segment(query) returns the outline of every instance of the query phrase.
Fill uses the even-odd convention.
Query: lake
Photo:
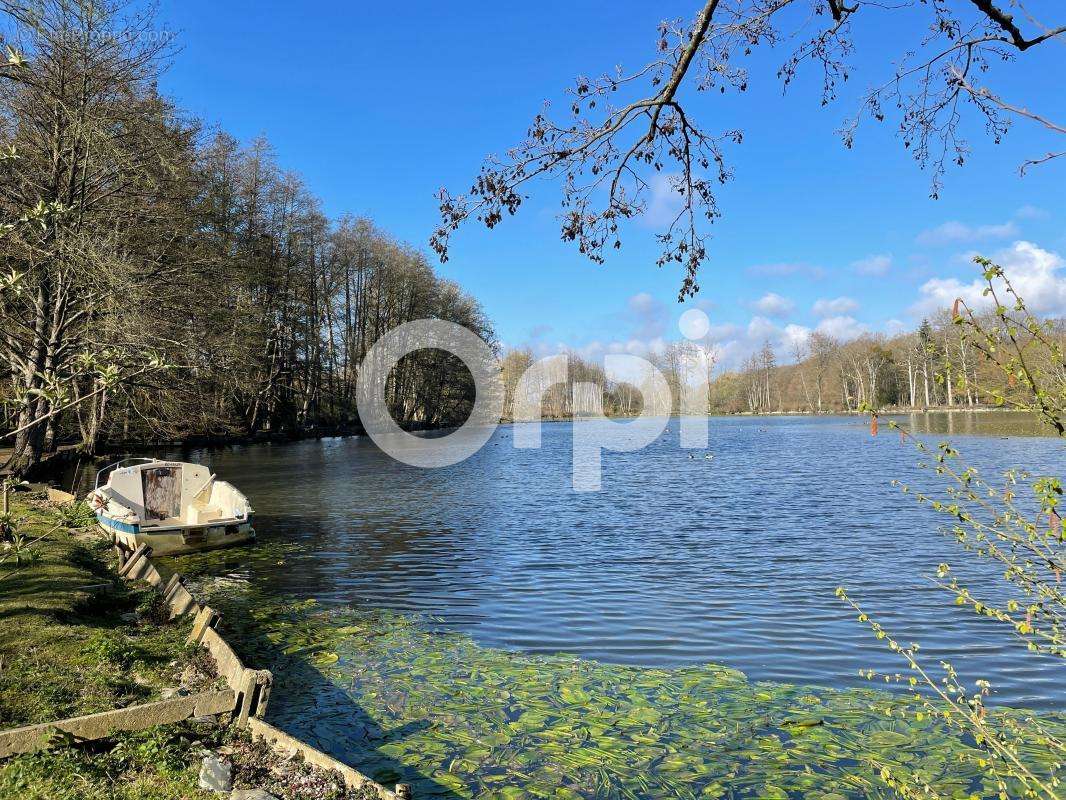
[[[710,680],[701,703],[728,708],[716,682],[733,675],[790,714],[798,697],[816,697],[823,708],[862,706],[869,699],[852,688],[869,686],[859,669],[899,672],[905,668],[833,594],[840,584],[900,640],[919,642],[928,664],[949,659],[970,684],[979,677],[993,683],[993,703],[1053,712],[1064,708],[1060,660],[1027,652],[1000,625],[958,606],[927,577],[944,560],[979,586],[997,587],[999,571],[962,554],[954,541],[938,533],[939,516],[890,485],[893,478],[929,488],[939,485],[937,477],[916,467],[917,453],[882,422],[880,436],[871,437],[867,421],[853,417],[711,418],[709,449],[692,453],[679,447],[677,420],[646,450],[604,455],[603,492],[575,493],[570,489],[572,428],[598,422],[545,423],[541,450],[516,450],[513,426],[501,426],[482,450],[461,464],[431,472],[400,464],[360,437],[187,453],[248,493],[256,509],[260,545],[177,560],[206,593],[235,587],[258,602],[315,600],[313,621],[262,621],[263,643],[287,646],[281,668],[297,676],[272,704],[275,717],[359,766],[370,756],[392,759],[377,774],[399,775],[421,758],[434,765],[443,757],[443,730],[472,724],[468,739],[483,740],[488,722],[470,723],[486,704],[472,689],[510,682],[508,710],[499,724],[513,727],[531,707],[562,717],[549,693],[517,702],[529,686],[547,681],[558,690],[561,672],[586,675],[581,695],[596,695],[595,687],[654,684],[656,700],[624,698],[625,714],[650,706],[660,720],[688,713],[656,704]],[[1061,440],[1020,435],[1013,419],[998,434],[994,414],[952,421],[954,443],[986,477],[1016,465],[1044,474],[1061,474],[1066,461]],[[433,776],[432,787],[458,791],[491,772],[481,760]],[[426,721],[436,734],[395,740],[382,732]],[[508,743],[543,769],[554,764],[550,750]],[[469,740],[447,752],[449,764],[469,762]],[[940,431],[943,419],[917,416],[917,429]],[[347,647],[322,631],[332,625],[354,639]],[[517,757],[509,751],[482,756],[504,766]],[[769,783],[755,774],[749,789],[757,797]],[[591,795],[610,796],[610,789],[592,787]]]
[[[931,657],[945,656],[964,672],[991,680],[999,701],[1030,707],[1060,707],[1065,689],[1045,658],[1019,656],[998,625],[959,608],[926,578],[942,560],[962,567],[966,561],[953,542],[938,534],[939,517],[890,486],[891,479],[936,481],[916,469],[917,454],[883,425],[876,439],[860,419],[835,417],[747,418],[712,418],[709,450],[714,460],[679,449],[677,425],[644,451],[604,454],[603,492],[572,492],[570,423],[545,423],[541,450],[515,450],[512,426],[502,426],[479,454],[454,467],[427,471],[397,463],[364,438],[246,446],[191,454],[248,494],[256,510],[259,541],[305,544],[281,566],[249,558],[240,550],[212,555],[221,572],[247,570],[246,579],[278,595],[425,613],[487,645],[540,653],[568,652],[603,661],[657,666],[715,662],[739,669],[753,678],[847,686],[860,684],[859,668],[892,668],[896,663],[833,595],[841,584],[903,640],[920,642]],[[1021,464],[1038,473],[1061,474],[1065,445],[1054,438],[962,436],[953,441],[985,475]]]

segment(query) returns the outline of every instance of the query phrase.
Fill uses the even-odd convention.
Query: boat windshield
[[[146,457],[127,457],[104,467],[97,472],[95,482],[94,489],[101,487],[102,478],[105,474],[109,475],[113,470],[121,468],[137,463],[151,463],[157,459]]]

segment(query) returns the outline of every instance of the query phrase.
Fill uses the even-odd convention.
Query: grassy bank
[[[191,621],[170,621],[158,592],[149,588],[132,588],[116,576],[108,543],[85,524],[93,521],[83,510],[51,507],[42,498],[23,495],[13,501],[0,554],[0,729],[54,720],[165,698],[175,692],[201,690],[218,681],[205,650],[185,646]],[[0,800],[207,800],[221,795],[199,788],[198,772],[204,753],[219,754],[232,763],[234,789],[263,789],[281,800],[367,800],[368,792],[346,789],[339,777],[275,755],[262,743],[252,743],[244,732],[211,720],[191,721],[88,743],[58,742],[54,749],[0,761]]]
[[[170,622],[155,590],[130,588],[118,579],[111,566],[108,543],[88,529],[77,526],[87,521],[84,514],[49,507],[44,501],[23,495],[13,500],[8,522],[14,526],[14,542],[9,535],[0,561],[0,727],[6,728],[96,712],[162,698],[168,689],[209,679],[199,653],[185,649],[188,622]],[[119,737],[90,747],[67,748],[0,761],[0,798],[127,798],[131,800],[209,797],[196,788],[196,771],[178,755],[188,753],[191,729],[175,727]]]
[[[43,502],[16,500],[10,514],[16,528],[17,544],[7,541],[0,572],[0,727],[11,727],[101,711],[160,698],[163,689],[178,685],[191,657],[184,648],[189,622],[168,622],[157,592],[148,588],[133,590],[118,580],[111,566],[108,542],[88,529],[75,527],[85,517],[48,508]]]
[[[0,767],[0,799],[21,800],[217,800],[229,796],[198,788],[197,772],[202,754],[209,750],[225,757],[233,766],[234,789],[261,789],[279,800],[376,800],[377,795],[370,790],[346,788],[339,776],[310,767],[298,761],[280,758],[261,742],[252,743],[243,732],[214,723],[189,722],[121,736],[92,747],[67,748],[15,758]]]

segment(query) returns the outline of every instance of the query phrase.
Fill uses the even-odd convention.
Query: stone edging
[[[235,710],[235,693],[229,689],[201,693],[56,721],[31,725],[0,731],[0,758],[47,749],[57,745],[97,740],[121,731],[135,731],[178,722],[197,716],[213,716]]]
[[[176,573],[166,583],[150,560],[150,549],[142,545],[123,561],[118,574],[128,579],[141,579],[160,589],[173,617],[190,613],[195,614],[189,640],[206,648],[215,663],[218,673],[236,695],[234,708],[236,724],[248,728],[253,738],[263,739],[284,756],[299,754],[307,762],[323,769],[338,772],[348,786],[373,788],[381,800],[410,800],[412,794],[409,785],[397,783],[395,791],[388,789],[357,770],[263,721],[274,678],[269,671],[252,669],[245,666],[235,651],[218,631],[220,616],[213,608],[199,604],[182,583],[182,577]]]
[[[199,603],[183,584],[181,575],[176,573],[166,582],[150,560],[151,548],[143,544],[130,553],[116,546],[119,562],[118,575],[128,580],[143,580],[160,591],[170,611],[171,619],[193,613],[193,625],[188,642],[205,647],[228,688],[61,720],[0,731],[0,758],[47,749],[54,746],[104,738],[119,731],[134,731],[182,721],[194,717],[232,713],[235,724],[249,730],[253,738],[266,740],[276,752],[286,757],[298,754],[308,763],[323,769],[339,773],[347,786],[372,788],[381,800],[411,800],[411,788],[405,784],[397,784],[395,790],[390,790],[351,767],[263,721],[273,682],[271,672],[246,667],[232,647],[217,630],[221,616],[214,609]]]
[[[248,719],[248,728],[253,738],[265,740],[277,753],[287,756],[298,753],[308,763],[321,768],[339,773],[347,786],[354,788],[369,787],[374,789],[383,800],[409,800],[412,796],[410,787],[405,784],[398,784],[393,792],[374,782],[365,775],[258,718],[253,717]]]

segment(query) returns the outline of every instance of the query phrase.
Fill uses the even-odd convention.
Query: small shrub
[[[128,667],[136,660],[137,652],[136,648],[121,635],[96,631],[85,648],[85,653],[106,665],[112,665],[124,668]]]
[[[941,531],[959,544],[959,555],[993,563],[1003,576],[1003,585],[968,587],[947,562],[939,564],[930,579],[959,606],[1001,624],[1002,636],[1013,639],[1023,649],[1066,658],[1066,598],[1060,585],[1066,566],[1066,524],[1060,511],[1064,493],[1062,478],[1015,469],[1004,473],[1001,481],[986,478],[946,441],[932,447],[892,420],[888,425],[900,431],[901,441],[910,441],[922,458],[919,465],[943,479],[944,488],[926,493],[898,481],[892,483],[948,521]],[[972,738],[979,755],[969,758],[1000,797],[1060,798],[1060,774],[1066,743],[1041,721],[1028,714],[1019,720],[985,707],[993,686],[986,679],[964,680],[950,662],[941,661],[939,671],[919,655],[919,645],[898,640],[840,587],[836,592],[866,626],[908,665],[909,674],[881,675],[867,669],[863,675],[926,690],[914,698],[923,705],[916,718],[930,717]],[[978,315],[960,298],[952,311],[953,323],[961,328],[963,337],[999,376],[998,385],[981,385],[977,391],[996,404],[1032,413],[1058,437],[1066,437],[1066,353],[1054,324],[1034,317],[999,265],[978,256],[974,260],[982,269],[991,310]],[[900,797],[937,797],[920,771],[893,771],[881,765],[882,780]]]
[[[80,501],[68,505],[60,506],[56,509],[61,524],[66,528],[75,529],[89,527],[96,523],[96,515],[86,502]]]
[[[3,555],[2,560],[4,564],[18,567],[23,565],[32,563],[37,560],[39,554],[29,549],[33,541],[26,535],[15,530],[3,543]]]
[[[138,620],[144,624],[159,626],[167,624],[170,620],[170,611],[161,594],[153,589],[142,593],[137,602],[136,611]]]
[[[19,520],[16,519],[14,515],[10,513],[0,514],[0,541],[10,541],[16,532]]]
[[[165,727],[158,727],[142,732],[124,734],[109,754],[109,760],[113,760],[123,771],[147,767],[154,768],[167,775],[176,775],[187,769],[191,746],[190,740],[178,730]]]

